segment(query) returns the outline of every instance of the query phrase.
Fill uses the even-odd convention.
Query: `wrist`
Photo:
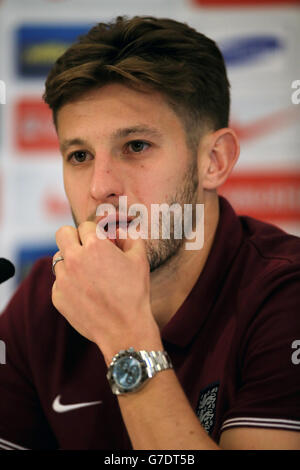
[[[114,356],[119,353],[120,350],[126,350],[132,347],[137,351],[143,350],[148,351],[163,351],[164,348],[162,342],[159,329],[155,322],[155,325],[147,328],[146,326],[139,332],[135,330],[125,331],[118,335],[114,335],[109,342],[104,343],[102,339],[96,342],[103,355],[107,368],[109,366]]]
[[[125,336],[123,340],[119,345],[109,349],[106,353],[102,353],[107,366],[108,368],[113,359],[120,351],[125,350],[132,348],[136,351],[143,351],[141,350],[150,351],[163,351],[164,348],[161,339],[159,338],[155,340],[153,339],[145,339],[141,338],[133,340],[128,340]]]
[[[150,351],[142,350],[136,351],[133,347],[126,350],[122,350],[117,354],[114,357],[108,369],[107,378],[110,384],[113,393],[117,395],[127,395],[138,391],[151,379],[159,373],[173,368],[170,358],[166,351]]]

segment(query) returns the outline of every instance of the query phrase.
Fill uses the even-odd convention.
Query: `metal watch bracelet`
[[[157,372],[172,368],[173,367],[169,356],[167,352],[165,351],[148,351],[140,350],[139,352],[142,358],[147,364],[148,371],[152,374],[149,376],[154,376]]]

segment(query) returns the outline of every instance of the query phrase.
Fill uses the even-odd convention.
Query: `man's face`
[[[159,93],[144,94],[120,84],[110,84],[84,95],[75,101],[64,105],[58,112],[57,128],[63,159],[64,185],[76,226],[88,220],[97,222],[96,209],[100,204],[109,203],[118,209],[120,196],[127,196],[127,206],[138,203],[146,206],[149,216],[149,235],[145,241],[151,271],[162,265],[182,248],[185,240],[172,238],[172,230],[170,239],[150,239],[151,211],[151,204],[173,203],[186,204],[195,204],[198,199],[197,159],[187,147],[185,133],[181,121]]]

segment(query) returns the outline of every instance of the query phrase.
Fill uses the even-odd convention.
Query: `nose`
[[[111,157],[102,155],[100,156],[96,155],[95,157],[90,184],[90,196],[99,203],[104,202],[112,202],[117,201],[118,197],[124,193],[124,190],[121,173],[117,167],[117,162],[112,161]]]

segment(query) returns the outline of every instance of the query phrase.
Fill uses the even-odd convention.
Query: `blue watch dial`
[[[142,374],[142,370],[141,365],[138,360],[133,357],[124,357],[119,359],[116,363],[114,367],[113,374],[112,374],[115,381],[118,385],[124,389],[129,390],[133,388],[138,385],[141,380]]]

